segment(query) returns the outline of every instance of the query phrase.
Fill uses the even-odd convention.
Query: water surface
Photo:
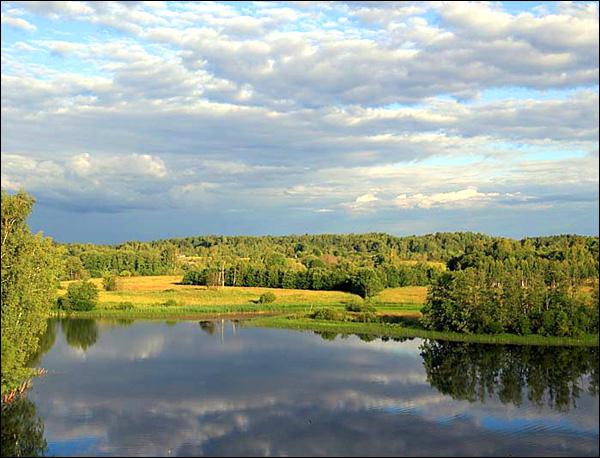
[[[50,371],[47,376],[36,379],[29,398],[43,425],[48,455],[231,455],[385,455],[449,456],[458,455],[599,455],[598,351],[594,348],[553,348],[447,343],[417,339],[398,341],[269,329],[241,328],[234,323],[82,320],[52,321],[36,363]]]

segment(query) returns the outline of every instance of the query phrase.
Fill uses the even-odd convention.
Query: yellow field
[[[423,286],[407,286],[409,287],[387,288],[375,297],[375,300],[382,303],[398,304],[403,303],[420,304],[424,304],[427,296],[427,287]]]
[[[196,310],[205,308],[213,312],[220,308],[243,311],[262,308],[265,306],[256,303],[261,294],[271,290],[277,299],[265,309],[291,310],[324,306],[333,307],[343,307],[347,304],[360,299],[354,294],[336,291],[318,291],[287,289],[277,289],[258,287],[239,287],[209,288],[202,286],[184,285],[180,284],[182,276],[139,276],[118,279],[119,291],[107,292],[102,289],[102,279],[91,279],[97,285],[100,292],[98,309],[110,310],[118,307],[123,303],[131,303],[136,310],[163,306],[167,301],[171,301],[169,308],[192,308]],[[424,301],[426,291],[425,286],[387,289],[374,298],[374,303],[387,311],[416,311]],[[62,282],[61,294],[64,294],[70,282]]]
[[[180,284],[182,276],[141,276],[139,277],[119,278],[119,291],[107,292],[102,290],[102,279],[92,279],[91,281],[98,286],[100,293],[99,301],[101,307],[108,308],[111,304],[123,302],[130,302],[135,305],[159,305],[171,299],[183,306],[195,306],[242,305],[251,304],[259,298],[261,294],[271,290],[276,296],[276,304],[284,305],[288,304],[327,305],[341,304],[352,300],[355,296],[349,293],[334,291],[316,291],[285,289],[277,289],[258,287],[241,287],[209,288],[202,286],[184,285]],[[70,282],[63,282],[63,286],[66,290]]]

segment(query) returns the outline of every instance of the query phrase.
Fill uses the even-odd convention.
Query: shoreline
[[[197,320],[240,319],[243,327],[257,327],[346,334],[367,335],[378,337],[403,338],[418,338],[469,343],[521,345],[599,347],[599,335],[586,335],[582,337],[564,337],[533,335],[499,334],[467,334],[439,331],[432,331],[420,328],[392,323],[369,323],[316,320],[303,315],[294,315],[273,310],[240,311],[226,310],[222,312],[189,310],[167,310],[158,308],[142,310],[97,310],[86,312],[72,312],[52,311],[50,318],[100,319],[149,320]],[[415,315],[407,313],[406,317]]]
[[[342,334],[370,335],[376,337],[405,338],[417,338],[469,343],[550,346],[572,346],[599,347],[599,335],[587,335],[580,338],[531,335],[524,336],[512,334],[467,334],[439,331],[432,331],[420,328],[409,327],[396,324],[382,323],[363,323],[317,320],[304,317],[283,316],[267,317],[244,321],[243,326],[287,329],[301,331],[328,332]]]

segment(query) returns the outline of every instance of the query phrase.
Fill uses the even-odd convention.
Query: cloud
[[[3,13],[1,16],[1,23],[17,28],[22,29],[28,31],[33,31],[37,30],[37,27],[24,19],[23,18],[13,17]]]
[[[368,193],[360,196],[356,198],[355,202],[358,204],[373,202],[378,200],[378,198],[372,193]]]
[[[33,158],[24,155],[3,153],[1,158],[2,162],[2,187],[13,190],[23,188],[35,195],[41,203],[80,212],[120,212],[136,208],[151,208],[162,201],[167,186],[164,182],[168,177],[168,171],[161,158],[143,154],[134,154],[123,156],[93,156],[87,152],[71,156],[63,160],[48,160]]]
[[[418,207],[428,209],[434,207],[443,207],[466,206],[480,205],[493,199],[498,197],[500,193],[479,193],[475,187],[469,187],[469,188],[457,191],[443,192],[427,195],[419,193],[412,195],[401,194],[396,197],[395,202],[398,207],[405,209]]]
[[[289,222],[309,231],[343,227],[393,228],[400,208],[405,222],[414,215],[413,227],[428,227],[417,215],[439,212],[483,212],[501,208],[507,215],[526,205],[564,214],[568,196],[574,206],[591,206],[597,200],[598,114],[598,9],[595,3],[549,5],[544,8],[509,7],[493,3],[462,3],[363,2],[259,4],[116,2],[2,2],[2,26],[12,29],[2,37],[2,185],[10,190],[23,186],[37,194],[40,204],[71,211],[120,213],[151,208],[167,212],[201,205],[213,224],[226,214],[263,215],[258,224],[250,216],[237,228],[261,233],[269,231],[282,213],[291,214]],[[7,19],[22,19],[39,29],[13,28]],[[457,217],[451,227],[463,228],[463,220]],[[598,231],[593,220],[584,231]]]
[[[167,173],[165,165],[161,158],[152,156],[147,154],[133,154],[125,156],[105,157],[96,157],[92,158],[88,152],[73,156],[70,160],[69,165],[70,169],[78,175],[85,176],[95,175],[97,176],[105,174],[111,176],[125,175],[138,176],[148,176],[158,178],[166,177]]]
[[[540,89],[555,87],[598,84],[597,62],[598,36],[597,10],[583,14],[572,9],[563,9],[554,14],[535,15],[529,12],[513,15],[482,4],[417,4],[385,6],[379,5],[333,5],[328,8],[381,26],[381,30],[373,31],[348,23],[330,30],[317,20],[319,15],[301,9],[258,7],[250,16],[233,7],[201,7],[189,5],[184,9],[152,8],[142,3],[127,6],[120,3],[77,3],[72,4],[25,2],[20,7],[34,13],[101,24],[118,29],[151,42],[178,47],[188,71],[206,68],[214,77],[228,81],[239,89],[247,87],[246,103],[290,104],[307,107],[342,103],[373,105],[398,102],[415,103],[427,97],[446,94],[469,99],[487,87],[517,85]],[[426,18],[426,13],[436,13],[448,30],[431,24]],[[288,30],[300,24],[305,26],[299,30]]]
[[[537,15],[527,12],[511,15],[498,8],[482,2],[444,2],[439,9],[442,20],[448,25],[474,38],[487,39],[504,39],[509,38],[528,42],[544,51],[561,51],[566,49],[581,48],[593,49],[598,47],[598,4],[591,2],[578,9],[562,7],[558,9],[557,13]],[[576,34],[570,33],[578,29]]]

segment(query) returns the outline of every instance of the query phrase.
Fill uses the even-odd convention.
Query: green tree
[[[91,281],[81,281],[69,285],[67,292],[67,303],[68,310],[77,311],[88,311],[92,310],[96,307],[98,299],[98,289]]]
[[[85,268],[81,260],[78,256],[69,256],[65,261],[65,276],[67,280],[80,280],[89,278],[89,274]]]
[[[364,268],[358,270],[351,280],[351,288],[352,292],[364,298],[369,298],[375,296],[385,288],[379,275],[374,269],[368,268]]]
[[[40,234],[32,235],[26,222],[34,203],[34,199],[23,191],[11,196],[2,190],[1,221],[1,345],[1,389],[3,394],[31,376],[31,370],[26,367],[26,362],[37,349],[39,337],[44,332],[51,304],[54,300],[58,278],[62,266],[55,247],[50,238],[45,238]]]

